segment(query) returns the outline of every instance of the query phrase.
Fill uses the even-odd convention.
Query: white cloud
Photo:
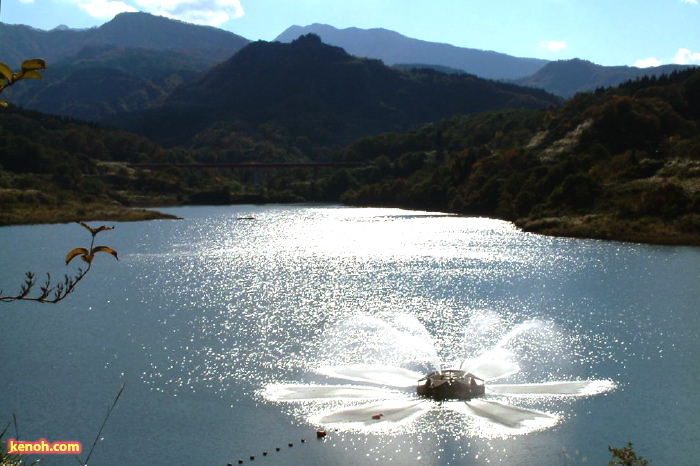
[[[642,68],[654,67],[661,66],[662,62],[658,59],[654,57],[648,57],[650,58],[641,59],[636,61],[633,66],[635,67]]]
[[[87,13],[93,17],[101,19],[111,19],[118,14],[124,12],[135,12],[137,9],[121,1],[99,0],[88,0],[86,1],[82,0],[77,2],[80,7],[84,9]]]
[[[159,15],[192,23],[205,25],[218,26],[232,19],[239,18],[245,15],[240,0],[136,0],[136,3],[146,11]]]
[[[20,0],[20,3],[35,3],[34,0]]]
[[[693,4],[697,5],[698,4],[698,0],[681,0],[681,2],[686,3]]]
[[[539,44],[541,48],[544,48],[550,51],[558,51],[563,49],[567,46],[566,42],[562,41],[543,41]]]
[[[675,57],[673,62],[676,64],[687,64],[700,65],[700,53],[697,52],[693,53],[688,49],[684,48],[680,48],[677,53]]]
[[[692,51],[686,48],[680,48],[672,60],[666,60],[666,63],[670,63],[684,65],[700,65],[700,53]],[[654,57],[648,57],[650,58],[641,59],[636,61],[633,66],[641,68],[660,66],[665,63]]]
[[[241,0],[124,0],[135,5],[134,6],[119,0],[71,0],[76,3],[90,15],[96,18],[109,20],[120,13],[142,11],[195,24],[218,26],[232,19],[239,18],[245,14],[241,4]],[[33,0],[19,0],[23,1],[35,1]]]

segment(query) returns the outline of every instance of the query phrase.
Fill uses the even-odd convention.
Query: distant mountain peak
[[[515,79],[531,75],[545,65],[549,61],[529,58],[519,58],[496,52],[458,47],[452,45],[425,41],[407,37],[397,32],[381,28],[363,29],[353,27],[341,29],[325,24],[314,23],[308,26],[291,26],[274,40],[288,43],[303,35],[311,33],[318,35],[324,43],[340,47],[354,56],[378,59],[389,65],[409,63],[417,63],[442,66],[459,70],[478,76],[491,79]]]
[[[574,58],[575,59],[562,60],[551,62],[529,77],[512,81],[517,84],[530,87],[542,88],[557,95],[568,98],[579,92],[592,91],[597,88],[603,88],[616,86],[626,81],[647,76],[659,76],[677,70],[687,69],[688,65],[667,65],[643,69],[627,66],[603,66],[584,59]]]
[[[312,33],[308,33],[300,36],[291,43],[294,44],[319,44],[323,43],[320,36],[316,34]]]
[[[230,32],[207,26],[202,26],[141,12],[119,13],[111,20],[98,27],[86,29],[71,29],[62,25],[50,31],[44,31],[21,25],[8,25],[0,22],[0,33],[14,39],[3,43],[3,60],[7,62],[20,62],[27,57],[40,56],[52,64],[75,55],[86,46],[100,46],[105,45],[163,51],[168,50],[187,54],[206,61],[211,65],[227,59],[251,41]]]

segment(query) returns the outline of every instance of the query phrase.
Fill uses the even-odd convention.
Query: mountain
[[[240,36],[212,27],[200,26],[145,13],[122,13],[100,27],[79,30],[59,27],[48,32],[23,25],[11,25],[0,23],[0,35],[3,39],[2,61],[14,67],[26,58],[41,57],[48,61],[49,67],[56,62],[74,55],[85,47],[107,45],[155,50],[174,50],[205,60],[212,64],[225,60],[246,45],[250,41]]]
[[[627,81],[647,76],[658,76],[676,71],[692,68],[686,65],[667,65],[649,68],[642,68],[623,66],[601,66],[585,60],[577,59],[559,61],[551,62],[529,77],[511,81],[517,84],[530,87],[542,88],[554,94],[567,98],[578,92],[590,91],[600,88],[615,86]]]
[[[14,67],[28,57],[42,57],[48,61],[48,69],[41,82],[31,82],[7,90],[4,94],[10,101],[29,109],[90,121],[97,121],[117,113],[150,108],[163,99],[180,84],[228,58],[250,42],[246,38],[214,28],[195,25],[144,13],[122,13],[100,27],[80,30],[60,26],[50,31],[44,31],[25,26],[0,24],[0,35],[13,40],[4,40],[2,61]]]
[[[52,65],[41,81],[29,81],[6,91],[5,95],[11,101],[28,109],[89,121],[97,121],[118,113],[151,108],[161,101],[179,85],[210,68],[210,61],[172,50],[151,50],[106,45],[87,47],[69,58],[59,61]]]
[[[305,27],[293,25],[277,37],[275,41],[288,42],[304,34],[313,33],[321,37],[324,42],[344,48],[349,53],[357,56],[379,59],[390,65],[399,65],[403,68],[429,68],[452,73],[460,71],[491,79],[504,80],[523,86],[540,88],[559,96],[567,98],[578,92],[590,91],[602,87],[612,87],[629,80],[649,76],[658,76],[689,67],[684,65],[667,65],[650,68],[640,68],[625,66],[603,66],[579,59],[550,62],[546,60],[527,58],[519,58],[496,52],[457,47],[450,45],[423,41],[406,37],[398,33],[383,29],[361,29],[355,28],[339,29],[323,24],[313,24]]]
[[[288,43],[303,35],[311,33],[319,36],[327,44],[338,46],[355,56],[379,59],[388,65],[417,63],[443,66],[461,70],[480,77],[491,79],[516,79],[531,75],[548,63],[546,60],[515,57],[497,52],[458,47],[451,45],[424,41],[407,37],[387,29],[362,29],[356,28],[338,29],[328,25],[313,24],[305,27],[291,26],[274,40],[281,42]]]
[[[414,125],[452,116],[508,108],[542,108],[560,103],[558,98],[544,92],[486,80],[470,75],[449,75],[429,70],[405,71],[387,66],[377,60],[358,58],[337,47],[324,44],[317,35],[306,35],[290,43],[256,41],[199,78],[176,89],[159,108],[145,113],[122,115],[109,122],[131,131],[138,131],[166,145],[192,145],[218,147],[226,160],[237,161],[253,156],[244,147],[234,150],[221,147],[221,138],[231,139],[231,132],[238,132],[286,147],[287,153],[276,157],[303,154],[315,159],[326,157],[355,139],[380,132],[404,130]]]

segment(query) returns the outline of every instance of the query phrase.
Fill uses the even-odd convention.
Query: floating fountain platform
[[[474,398],[485,394],[485,389],[484,380],[462,370],[445,370],[433,372],[420,379],[417,388],[417,395],[437,400],[445,400],[449,399],[462,400],[470,400]]]

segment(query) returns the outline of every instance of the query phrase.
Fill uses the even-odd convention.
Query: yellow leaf
[[[23,61],[21,66],[22,70],[46,70],[46,62],[42,59],[36,58],[34,59],[30,59]]]
[[[37,71],[33,70],[23,70],[23,72],[18,75],[16,79],[39,79],[39,80],[43,79],[42,75]]]
[[[4,107],[8,107],[8,106],[7,102],[3,101],[0,101],[0,106]]]
[[[85,260],[85,256],[87,256],[90,252],[85,248],[75,248],[75,249],[69,252],[65,260],[66,264],[68,264],[71,260],[77,256],[83,256],[83,260]]]
[[[113,249],[106,246],[99,246],[95,247],[91,250],[90,255],[93,255],[98,252],[106,252],[111,254],[118,260],[117,252]]]
[[[10,67],[8,66],[4,63],[0,62],[0,74],[5,77],[8,81],[12,80],[13,73]]]

